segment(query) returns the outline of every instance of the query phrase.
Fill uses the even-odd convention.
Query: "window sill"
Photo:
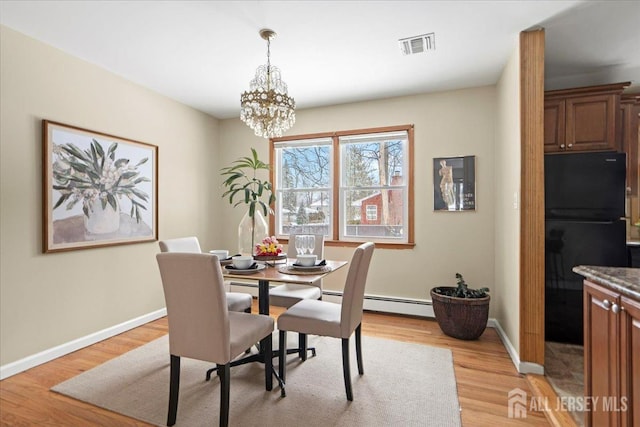
[[[375,242],[375,247],[378,249],[396,249],[394,250],[412,249],[415,247],[415,243],[399,243],[379,242]],[[357,247],[363,243],[367,242],[369,240],[355,241],[347,241],[329,240],[325,240],[324,243],[325,247]],[[278,239],[280,243],[288,244],[288,239]]]

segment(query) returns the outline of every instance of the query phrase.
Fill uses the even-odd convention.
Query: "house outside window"
[[[286,239],[290,233],[305,233],[324,234],[327,241],[359,242],[366,241],[402,245],[413,244],[412,198],[413,182],[413,125],[277,138],[271,140],[272,156],[272,180],[276,194],[275,219],[272,224],[277,237]]]

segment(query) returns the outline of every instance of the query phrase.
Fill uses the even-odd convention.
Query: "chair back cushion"
[[[184,238],[166,239],[168,240],[159,241],[159,244],[161,252],[171,252],[194,253],[202,253],[197,237],[182,237]]]
[[[221,269],[217,257],[211,254],[171,253],[156,254],[161,276],[168,316],[170,354],[222,364],[227,363],[230,359],[230,331],[228,310]]]
[[[324,259],[324,235],[320,234],[303,233],[298,233],[297,235],[315,235],[315,246],[313,254],[317,255],[319,260]],[[290,234],[288,243],[287,252],[287,257],[291,259],[295,259],[297,255],[295,247],[295,238],[296,234]]]
[[[364,293],[368,271],[375,245],[371,242],[367,242],[356,248],[350,264],[343,294],[341,312],[341,330],[342,338],[346,338],[350,337],[352,333],[362,320],[363,304]]]

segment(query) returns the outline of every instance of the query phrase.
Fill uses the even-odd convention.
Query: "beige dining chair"
[[[274,320],[269,316],[229,311],[227,307],[226,294],[220,265],[216,256],[209,254],[185,253],[159,253],[156,257],[159,266],[165,297],[169,330],[170,374],[170,388],[167,425],[172,426],[176,423],[180,377],[180,358],[185,357],[215,363],[218,367],[218,373],[220,380],[220,426],[227,426],[229,422],[230,372],[231,361],[255,343],[259,341],[266,354],[271,354]],[[272,382],[273,370],[271,357],[265,357],[265,386],[268,391],[272,390]]]
[[[159,242],[160,252],[202,253],[200,245],[197,237],[184,237],[182,238],[167,239]],[[228,309],[231,311],[251,313],[252,304],[252,295],[245,293],[233,292],[229,292],[229,288],[230,286],[228,282],[224,282],[224,286],[227,294],[226,297],[228,305]]]
[[[311,285],[304,285],[291,283],[287,283],[271,288],[269,292],[269,304],[274,306],[288,308],[305,299],[322,300],[322,279],[316,281]],[[299,334],[298,341],[298,348],[297,352],[302,360],[306,360],[308,350],[315,356],[315,348],[307,348],[306,337],[304,334]],[[312,253],[317,255],[318,259],[322,260],[324,256],[324,234],[313,234],[315,238],[315,246]],[[290,234],[287,252],[287,258],[291,259],[295,259],[297,255],[295,247],[295,242],[296,234]],[[296,351],[292,349],[288,353],[295,353]],[[300,233],[300,235],[309,235],[309,233]]]
[[[360,375],[364,374],[362,361],[361,328],[364,293],[368,271],[375,245],[370,241],[357,247],[352,257],[345,285],[341,304],[317,300],[305,300],[298,302],[278,317],[277,324],[279,331],[279,373],[281,380],[285,382],[286,370],[286,351],[287,331],[338,338],[342,339],[343,374],[347,398],[349,402],[353,400],[351,381],[349,351],[349,339],[355,330],[355,338],[358,370]]]

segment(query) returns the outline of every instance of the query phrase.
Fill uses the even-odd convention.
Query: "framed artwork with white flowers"
[[[158,224],[158,147],[150,144],[50,121],[43,119],[43,249],[44,253],[153,241],[157,240]]]

